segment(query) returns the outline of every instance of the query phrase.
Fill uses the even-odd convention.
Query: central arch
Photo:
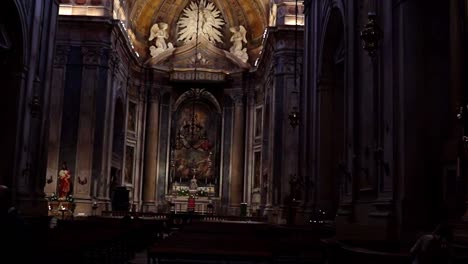
[[[196,187],[199,195],[204,196],[208,196],[219,197],[220,191],[220,146],[222,117],[220,104],[211,93],[203,89],[192,89],[182,94],[174,104],[174,110],[172,116],[170,156],[170,168],[167,194],[187,194],[186,191],[193,188],[194,178],[196,181]]]

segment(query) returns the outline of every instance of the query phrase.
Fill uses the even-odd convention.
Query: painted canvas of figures
[[[132,184],[133,180],[133,176],[134,160],[134,148],[131,146],[126,146],[125,163],[125,177],[124,175],[125,183],[127,183]]]
[[[180,107],[175,116],[175,125],[173,128],[173,148],[171,152],[172,167],[171,176],[172,182],[180,186],[188,186],[191,180],[195,178],[199,187],[205,187],[209,186],[216,190],[219,181],[216,173],[216,159],[218,155],[218,151],[217,147],[218,141],[219,118],[218,114],[210,108],[210,106],[202,102],[193,103],[193,101]]]
[[[129,102],[128,109],[128,114],[127,127],[129,131],[134,132],[136,131],[136,104],[132,102]]]

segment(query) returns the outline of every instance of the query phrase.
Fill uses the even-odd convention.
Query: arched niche
[[[14,174],[13,167],[15,163],[16,139],[19,134],[17,130],[18,128],[18,122],[22,122],[19,108],[21,99],[20,95],[26,91],[20,91],[24,88],[23,81],[25,70],[23,65],[26,55],[23,25],[23,16],[20,8],[21,4],[15,1],[8,1],[3,3],[0,12],[0,79],[2,83],[2,95],[4,99],[1,105],[0,120],[4,126],[2,129],[2,137],[0,137],[0,144],[2,148],[3,157],[0,161],[0,184],[10,186],[14,185],[12,175]]]
[[[203,89],[191,89],[180,96],[173,106],[170,142],[169,168],[169,173],[167,194],[180,196],[187,195],[189,189],[196,190],[198,195],[204,197],[218,197],[220,192],[220,161],[222,113],[220,105],[216,98],[209,92]],[[194,188],[194,178],[196,181],[196,188]]]
[[[330,11],[323,41],[319,84],[318,104],[319,110],[318,130],[319,134],[318,159],[318,172],[320,185],[320,189],[317,195],[319,207],[327,212],[328,217],[334,217],[338,206],[340,191],[339,180],[341,175],[340,166],[345,160],[345,99],[344,76],[344,27],[343,18],[338,8],[334,7]]]

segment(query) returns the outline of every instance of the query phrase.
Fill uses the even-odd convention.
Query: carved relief
[[[191,66],[191,67],[195,67],[200,65],[201,66],[209,66],[213,64],[204,56],[199,52],[195,57],[195,55],[191,58],[187,60],[187,64]]]
[[[177,40],[186,42],[196,39],[197,33],[207,38],[211,43],[223,43],[221,29],[225,22],[221,15],[221,13],[213,3],[205,0],[201,0],[199,4],[192,2],[185,8],[177,24],[181,29],[178,34],[179,36]]]

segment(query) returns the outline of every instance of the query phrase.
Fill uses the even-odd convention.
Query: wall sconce
[[[78,183],[81,185],[86,185],[87,183],[87,179],[85,176],[84,180],[80,180],[82,179],[79,177],[78,178]]]
[[[53,178],[51,174],[49,177],[49,178],[46,179],[47,184],[51,184],[53,182]]]
[[[380,41],[383,37],[383,33],[377,23],[377,15],[373,12],[369,12],[368,15],[368,21],[361,32],[360,36],[362,41],[363,41],[363,49],[367,51],[370,57],[374,57],[380,45]]]
[[[31,116],[34,118],[38,117],[41,111],[41,107],[39,98],[36,94],[32,99],[30,103],[29,102],[30,112]]]
[[[298,107],[294,106],[293,108],[292,106],[292,111],[290,112],[288,117],[290,122],[291,127],[295,128],[296,127],[299,125],[300,116],[300,112],[298,111]]]

